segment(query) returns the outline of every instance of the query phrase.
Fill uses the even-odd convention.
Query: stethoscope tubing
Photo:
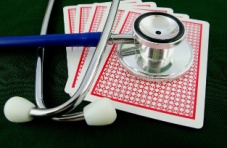
[[[100,39],[102,33],[100,32],[92,32],[90,33],[69,34],[55,34],[31,36],[24,36],[4,37],[0,37],[0,48],[17,47],[38,47],[57,46],[80,46],[95,47],[97,46]]]
[[[119,4],[119,0],[114,0],[111,6],[111,10],[109,15],[107,19],[107,22],[102,33],[102,35],[100,38],[99,44],[98,44],[92,59],[89,64],[87,72],[85,74],[84,78],[75,94],[67,101],[61,105],[60,105],[56,107],[47,109],[43,108],[35,108],[31,109],[30,114],[33,117],[50,117],[57,121],[62,120],[60,121],[66,120],[70,116],[65,115],[64,117],[63,113],[64,114],[76,107],[81,103],[86,95],[95,76],[98,68],[99,67],[102,55],[104,53],[107,42],[108,42],[112,27],[117,11],[118,6]],[[75,113],[73,117],[81,119],[83,118],[81,114],[75,115]],[[60,116],[58,115],[63,115],[58,118],[55,116]],[[42,107],[45,107],[44,103]],[[74,119],[70,118],[68,119],[72,120]],[[43,103],[45,102],[40,102]]]
[[[44,60],[45,50],[45,46],[42,46],[37,48],[37,61],[36,66],[35,83],[35,96],[36,104],[38,108],[46,108],[43,97],[43,74]],[[41,35],[46,35],[47,33],[48,26],[51,14],[55,1],[56,0],[49,0],[48,3],[45,14],[43,20],[41,29],[40,34]]]

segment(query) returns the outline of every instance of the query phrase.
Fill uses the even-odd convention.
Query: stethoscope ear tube
[[[100,32],[92,32],[90,33],[70,34],[56,34],[50,35],[30,36],[24,36],[16,37],[18,36],[12,37],[1,37],[0,40],[0,48],[17,47],[37,47],[56,46],[79,46],[96,47],[100,39],[100,37],[102,33]]]
[[[45,50],[44,46],[42,46],[37,48],[37,61],[36,66],[35,83],[35,95],[36,103],[39,108],[45,108],[45,106],[43,98],[43,76],[44,58]],[[40,35],[46,35],[50,18],[51,14],[54,4],[55,0],[49,0],[44,17],[42,24],[41,31],[40,30]]]

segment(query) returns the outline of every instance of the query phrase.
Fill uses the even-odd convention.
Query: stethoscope
[[[50,12],[54,2],[50,0],[46,14],[46,20],[43,24],[44,28],[40,36],[13,37],[7,38],[0,38],[0,47],[36,46],[39,47],[43,47],[52,45],[71,46],[97,46],[83,79],[76,93],[66,102],[54,108],[46,108],[43,99],[42,92],[43,78],[42,80],[43,70],[43,62],[44,48],[39,48],[38,50],[36,76],[36,101],[37,107],[32,103],[21,97],[13,97],[6,102],[4,109],[5,116],[10,121],[18,123],[31,121],[33,118],[48,117],[56,121],[76,121],[85,120],[88,125],[107,125],[113,123],[117,117],[115,108],[112,102],[108,99],[101,99],[86,106],[82,112],[70,113],[70,111],[77,107],[83,100],[86,96],[93,81],[99,67],[102,56],[108,43],[114,44],[118,44],[118,49],[117,53],[120,61],[125,68],[136,76],[147,80],[159,82],[172,80],[181,76],[188,71],[193,62],[193,50],[185,39],[185,28],[182,22],[177,18],[167,13],[151,12],[140,15],[135,21],[133,27],[133,31],[125,34],[111,34],[112,27],[117,11],[119,3],[119,0],[113,0],[108,18],[102,33],[67,34],[61,35],[45,35]]]

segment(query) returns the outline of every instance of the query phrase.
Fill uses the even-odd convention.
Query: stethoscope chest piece
[[[169,14],[156,12],[150,12],[142,15],[137,18],[134,23],[133,30],[134,37],[138,44],[122,44],[118,45],[118,56],[122,64],[131,72],[136,76],[145,79],[153,81],[168,80],[172,79],[177,78],[183,74],[188,71],[193,62],[193,50],[190,46],[188,42],[184,39],[185,35],[185,29],[183,23],[175,17]]]

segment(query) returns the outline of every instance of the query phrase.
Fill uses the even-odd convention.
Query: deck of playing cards
[[[94,82],[85,100],[89,101],[93,101],[98,99],[107,98],[111,99],[114,103],[117,109],[146,117],[193,128],[202,128],[204,119],[205,97],[206,78],[207,68],[208,41],[209,33],[209,26],[208,22],[191,19],[186,14],[174,13],[172,9],[169,8],[157,7],[154,2],[148,2],[144,3],[139,0],[126,0],[120,2],[117,15],[112,30],[113,33],[125,33],[131,31],[134,20],[140,15],[147,12],[160,12],[169,13],[176,16],[184,23],[186,30],[186,38],[194,51],[194,59],[193,64],[186,74],[179,78],[166,82],[157,83],[137,78],[127,71],[119,61],[116,52],[117,45],[108,45]],[[98,3],[64,7],[64,15],[65,33],[102,32],[110,9],[111,2],[104,3]],[[82,80],[95,49],[94,47],[67,47],[66,50],[67,54],[68,78],[65,88],[65,92],[71,96],[74,94]]]

